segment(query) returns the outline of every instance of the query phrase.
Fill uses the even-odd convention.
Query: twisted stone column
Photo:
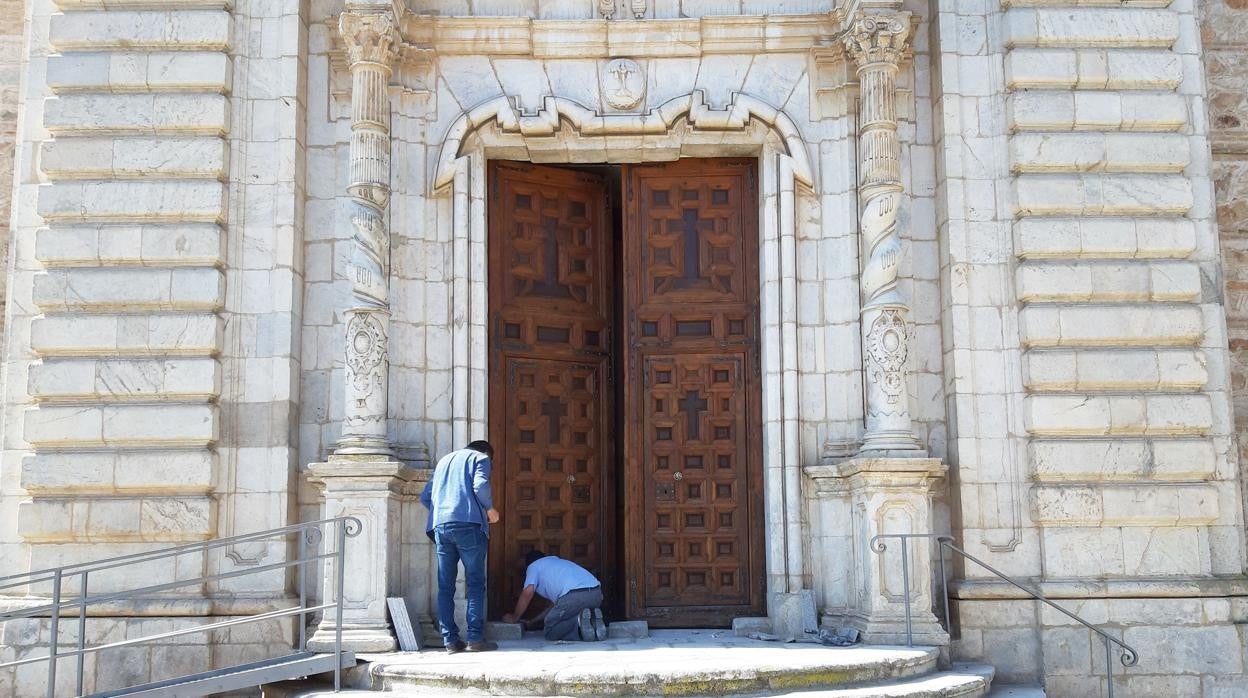
[[[350,455],[391,455],[387,435],[388,346],[389,314],[388,284],[390,241],[386,212],[390,194],[390,136],[391,114],[388,88],[399,41],[396,18],[388,6],[350,4],[340,17],[340,32],[347,46],[352,76],[352,133],[350,147],[349,219],[354,240],[348,273],[352,286],[352,305],[346,310],[345,411],[342,432],[336,453]]]
[[[387,616],[386,598],[403,595],[400,544],[402,537],[401,508],[417,473],[392,455],[387,435],[389,297],[388,288],[390,249],[387,210],[390,193],[390,101],[388,89],[399,42],[398,25],[390,1],[350,0],[340,18],[339,30],[348,50],[352,75],[352,128],[347,210],[353,241],[347,273],[352,286],[351,303],[345,314],[345,411],[341,437],[328,462],[311,464],[308,477],[324,496],[324,517],[351,516],[362,522],[361,535],[347,543],[343,588],[337,588],[337,570],[325,564],[322,598],[329,601],[341,594],[345,602],[341,618],[330,608],[307,646],[317,651],[332,649],[340,627],[345,649],[358,652],[388,652],[397,647]]]
[[[898,288],[898,265],[905,249],[898,220],[903,198],[900,167],[901,151],[897,132],[896,79],[911,32],[910,12],[881,15],[865,15],[856,19],[842,41],[856,65],[859,82],[859,191],[862,204],[861,227],[865,263],[861,275],[863,345],[866,379],[866,428],[862,451],[917,451],[921,448],[913,433],[908,401],[907,376],[911,329],[908,319],[909,309]]]

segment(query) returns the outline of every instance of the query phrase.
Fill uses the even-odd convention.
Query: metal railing
[[[1118,648],[1119,660],[1124,667],[1135,666],[1138,662],[1138,653],[1130,646],[1049,599],[1039,592],[1028,587],[960,548],[954,537],[942,534],[880,534],[870,539],[869,546],[873,552],[882,556],[888,548],[883,539],[892,538],[899,539],[901,551],[907,645],[913,646],[912,618],[911,607],[912,601],[909,580],[909,544],[912,539],[935,539],[940,549],[939,561],[945,628],[951,632],[952,624],[949,608],[948,578],[946,572],[945,549],[970,561],[1033,598],[1056,610],[1100,636],[1104,642],[1106,655],[1107,692],[1108,698],[1113,698],[1113,678],[1112,659],[1114,645]]]
[[[0,669],[47,661],[47,697],[54,698],[58,660],[73,657],[76,661],[76,696],[83,695],[85,655],[115,648],[151,643],[175,637],[294,616],[298,618],[298,651],[306,651],[306,621],[310,614],[329,609],[336,609],[334,652],[335,656],[334,691],[341,689],[342,632],[341,627],[345,540],[358,535],[363,527],[360,520],[353,517],[337,517],[258,532],[77,564],[0,577],[0,600],[20,601],[21,597],[3,597],[5,590],[50,583],[50,603],[0,613],[0,622],[23,618],[50,618],[49,654],[0,663]],[[86,622],[90,606],[143,597],[176,589],[291,568],[296,570],[299,606],[258,613],[245,617],[186,628],[144,637],[91,646],[86,646]],[[296,541],[296,558],[182,580],[176,580],[127,590],[89,594],[90,578],[104,571],[249,543],[291,542]],[[330,602],[308,606],[307,567],[325,560],[333,560],[337,579],[335,598]],[[77,616],[76,648],[62,651],[59,636],[61,619]],[[331,551],[316,551],[330,528],[336,544]],[[65,585],[77,578],[77,595],[67,597]]]

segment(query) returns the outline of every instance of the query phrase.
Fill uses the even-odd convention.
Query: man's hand
[[[517,619],[515,615],[511,613],[507,613],[502,616],[502,621],[505,623],[515,623]]]
[[[487,521],[491,524],[497,523],[500,518],[499,512],[495,508],[491,508],[486,512],[487,516]]]

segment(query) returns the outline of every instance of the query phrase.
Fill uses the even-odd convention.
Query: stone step
[[[1011,684],[1007,685],[1003,684],[993,686],[991,690],[986,694],[986,698],[1046,698],[1046,694],[1043,688],[1039,686]]]
[[[462,694],[571,696],[582,695],[696,695],[761,694],[819,689],[830,690],[916,679],[936,672],[937,649],[925,647],[864,646],[838,649],[817,644],[766,642],[736,636],[729,630],[657,630],[642,638],[613,638],[599,643],[549,643],[533,632],[520,641],[501,641],[498,653],[446,655],[435,652],[362,657],[370,662],[367,680],[356,685],[398,693],[415,695],[456,691]]]
[[[907,679],[854,688],[763,691],[744,694],[740,698],[897,698],[969,698],[981,696],[999,696],[1003,698],[1044,698],[1043,692],[1000,693],[990,688],[994,669],[985,665],[973,665]],[[264,688],[263,698],[314,698],[380,696],[374,691],[349,690],[334,694],[329,685],[307,682],[290,682]],[[397,698],[412,698],[436,695],[515,695],[506,692],[426,687],[416,687],[399,690],[389,690],[381,695]],[[624,686],[605,684],[584,686],[590,695],[640,695],[628,692]],[[725,695],[711,688],[711,692],[683,694],[693,698]],[[553,698],[569,698],[587,693],[576,693]],[[1038,691],[1027,686],[1024,691]],[[686,688],[678,685],[677,691]]]

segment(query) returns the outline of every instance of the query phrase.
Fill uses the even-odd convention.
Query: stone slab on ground
[[[649,627],[647,621],[616,621],[607,625],[609,639],[645,638],[649,636]]]
[[[446,655],[438,651],[366,656],[373,685],[397,692],[464,691],[501,695],[655,695],[659,694],[714,695],[845,687],[920,677],[936,670],[938,652],[935,648],[877,647],[834,648],[816,644],[755,641],[735,636],[731,630],[654,630],[646,638],[617,638],[595,643],[543,641],[539,633],[527,633],[522,641],[501,641],[498,653]]]
[[[485,636],[487,640],[497,641],[508,640],[521,640],[523,637],[523,627],[518,623],[487,622],[485,629]]]

